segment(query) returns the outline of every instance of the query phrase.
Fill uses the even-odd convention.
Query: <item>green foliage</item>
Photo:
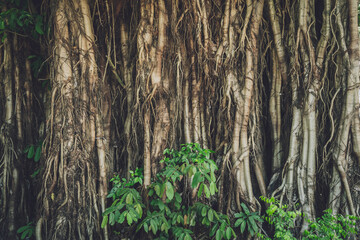
[[[35,227],[32,222],[31,222],[26,225],[21,227],[17,230],[17,234],[21,234],[21,239],[31,238],[33,236],[35,229]]]
[[[24,153],[25,153],[27,158],[30,159],[32,159],[35,163],[39,162],[41,156],[43,141],[41,141],[34,145],[29,145],[24,149]],[[34,171],[31,175],[32,178],[34,178],[39,174],[41,169],[39,167],[38,169]]]
[[[149,207],[145,209],[144,202],[138,190],[137,185],[143,184],[143,177],[140,170],[136,170],[128,180],[116,176],[111,180],[114,184],[108,196],[113,199],[113,203],[103,214],[102,228],[108,224],[123,223],[127,220],[125,224],[130,226],[136,223],[136,231],[143,231],[149,234],[151,233],[156,239],[173,239],[188,240],[193,239],[199,227],[209,229],[209,236],[213,237],[217,240],[224,239],[230,239],[237,236],[234,231],[227,216],[217,212],[208,205],[200,202],[190,205],[182,196],[190,193],[186,192],[186,188],[181,188],[189,179],[193,191],[197,190],[197,197],[210,199],[209,198],[217,193],[215,172],[217,167],[214,161],[209,158],[212,151],[206,149],[202,149],[199,144],[184,144],[180,151],[166,149],[163,153],[167,156],[160,162],[164,164],[164,168],[154,177],[150,186],[148,186],[147,199],[150,203]]]
[[[101,226],[105,227],[108,222],[111,226],[117,223],[121,224],[126,220],[129,226],[134,222],[138,222],[138,220],[142,218],[144,204],[142,203],[142,199],[139,192],[133,186],[138,183],[142,184],[143,178],[141,170],[137,169],[134,173],[133,171],[130,172],[131,176],[129,182],[125,178],[121,179],[118,175],[111,179],[114,185],[107,197],[113,199],[113,203],[103,214],[103,220]]]
[[[42,148],[43,141],[41,141],[34,145],[29,145],[24,149],[24,153],[27,153],[27,155],[26,155],[28,159],[33,159],[35,163],[39,161],[41,156]]]
[[[8,31],[31,36],[34,38],[38,38],[39,36],[44,34],[44,24],[43,17],[40,15],[31,13],[26,10],[27,6],[27,1],[13,0],[8,0],[1,3],[0,5],[0,9],[3,5],[7,5],[8,10],[0,12],[0,37],[3,42],[7,35]]]
[[[298,216],[302,216],[301,212],[297,210],[293,211],[287,210],[287,205],[280,205],[278,201],[273,198],[269,199],[264,197],[259,197],[270,206],[268,208],[266,211],[266,216],[264,216],[264,219],[275,228],[274,239],[279,239],[290,240],[297,239],[293,235],[295,225],[295,221]]]
[[[29,58],[27,59],[31,60],[31,69],[34,76],[36,79],[39,75],[39,74],[41,71],[44,61],[44,59],[39,55],[31,55],[27,57]],[[42,83],[42,88],[44,88],[49,85],[50,81],[51,80],[43,80]]]
[[[234,214],[237,219],[235,222],[235,227],[239,227],[240,225],[240,230],[243,234],[247,225],[247,229],[251,236],[253,236],[257,233],[259,232],[258,223],[264,222],[263,221],[263,220],[259,214],[259,212],[250,212],[250,211],[244,203],[240,203],[243,210],[243,212]]]
[[[359,223],[359,218],[354,216],[347,216],[345,217],[341,215],[332,215],[331,209],[329,209],[324,211],[324,215],[320,218],[315,221],[308,220],[309,224],[309,230],[304,231],[303,239],[322,239],[326,240],[339,239],[349,239],[351,235],[356,235],[358,232],[356,228],[357,223]]]
[[[306,240],[313,239],[323,239],[327,240],[338,239],[350,239],[350,235],[354,235],[358,234],[357,225],[359,222],[359,218],[354,216],[332,215],[332,211],[329,209],[324,211],[324,215],[316,220],[314,221],[304,219],[304,221],[308,221],[309,225],[309,229],[303,232],[302,239]],[[274,235],[274,239],[298,239],[292,234],[295,234],[295,221],[299,216],[306,218],[299,210],[291,211],[287,210],[287,205],[281,205],[273,198],[269,199],[261,196],[262,200],[269,204],[266,214],[267,215],[262,217],[270,224],[274,226],[275,230]],[[261,238],[265,238],[262,234]]]

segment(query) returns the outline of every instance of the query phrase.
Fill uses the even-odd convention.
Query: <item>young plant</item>
[[[142,217],[144,205],[140,194],[134,187],[137,183],[142,184],[143,182],[143,176],[141,170],[137,168],[136,172],[130,171],[131,176],[128,182],[125,178],[122,179],[118,176],[114,176],[110,181],[114,183],[113,187],[107,197],[113,199],[113,203],[103,214],[103,220],[101,226],[105,227],[108,222],[111,225],[118,223],[122,224],[126,219],[129,226],[134,222],[138,222]]]
[[[34,224],[31,222],[30,222],[26,225],[21,227],[17,230],[17,234],[21,234],[21,239],[31,238],[33,236],[35,229]]]
[[[166,149],[163,153],[167,156],[160,162],[164,164],[164,168],[152,179],[152,183],[148,187],[148,197],[149,207],[145,209],[144,201],[136,188],[135,184],[142,184],[142,177],[139,178],[137,174],[132,174],[130,180],[122,179],[117,176],[112,179],[114,185],[108,196],[113,199],[113,203],[103,214],[102,228],[108,223],[112,225],[116,223],[123,223],[126,219],[129,226],[135,224],[137,232],[142,230],[148,234],[152,234],[154,238],[161,239],[170,239],[189,240],[196,236],[196,230],[201,226],[210,230],[210,237],[215,236],[216,240],[224,239],[230,239],[237,236],[230,225],[228,217],[217,212],[209,206],[200,202],[195,202],[193,205],[183,199],[183,195],[189,196],[196,190],[198,197],[208,199],[217,192],[215,172],[217,167],[214,161],[210,159],[211,150],[202,149],[199,144],[184,144],[180,151]],[[190,179],[191,190],[185,187]]]
[[[263,222],[263,219],[260,217],[259,212],[250,212],[250,211],[247,206],[243,203],[241,203],[241,206],[244,212],[236,213],[234,217],[238,219],[235,222],[235,227],[239,227],[240,225],[240,230],[243,234],[247,225],[247,229],[251,236],[253,236],[260,231],[257,224]]]
[[[309,229],[303,232],[303,240],[314,239],[322,239],[326,240],[339,239],[350,239],[351,236],[358,234],[357,225],[359,222],[359,218],[355,216],[351,216],[333,215],[331,209],[329,209],[324,211],[324,215],[320,218],[315,221],[307,220],[309,223]]]
[[[287,205],[280,205],[278,201],[273,198],[269,199],[265,197],[259,197],[264,201],[270,205],[266,211],[266,215],[264,218],[268,223],[274,226],[275,230],[274,239],[295,240],[296,239],[293,235],[293,230],[295,226],[295,221],[298,216],[302,216],[301,212],[297,210],[293,211],[287,211]]]

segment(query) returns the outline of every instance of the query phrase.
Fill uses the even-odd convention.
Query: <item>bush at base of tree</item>
[[[297,239],[298,232],[295,225],[296,221],[303,220],[309,222],[309,229],[302,234],[302,239],[347,239],[358,234],[358,228],[359,218],[352,216],[332,215],[330,210],[326,210],[323,216],[314,221],[307,220],[303,213],[297,210],[289,211],[286,205],[282,205],[273,198],[260,197],[269,206],[262,217],[259,212],[251,212],[243,202],[241,206],[243,211],[234,215],[234,228],[228,216],[215,211],[210,205],[203,202],[216,194],[217,190],[215,174],[217,167],[214,161],[210,159],[211,150],[203,149],[197,143],[183,145],[180,151],[167,149],[163,152],[166,157],[161,161],[165,167],[153,178],[151,183],[144,192],[147,192],[146,197],[142,197],[143,183],[143,169],[138,169],[130,172],[129,180],[115,176],[111,179],[113,186],[108,196],[112,201],[111,205],[103,214],[102,229],[107,225],[123,224],[128,226],[138,233],[142,232],[149,235],[154,239],[177,239],[181,240],[196,239],[206,233],[209,238],[218,240],[223,239],[232,239],[237,237],[236,229],[244,236],[257,237],[263,239]],[[260,225],[264,220],[271,226],[273,234],[267,234]],[[195,190],[197,199],[190,199]]]
[[[117,175],[111,180],[114,184],[108,196],[114,200],[112,204],[103,214],[102,228],[108,224],[113,225],[116,223],[122,224],[126,221],[129,226],[136,225],[136,232],[143,231],[147,234],[151,234],[153,238],[162,239],[175,239],[184,240],[191,239],[204,232],[209,232],[209,237],[215,237],[217,240],[222,239],[230,239],[236,237],[235,231],[233,229],[227,216],[217,212],[210,206],[199,201],[190,200],[192,194],[195,190],[197,199],[209,200],[217,191],[215,173],[217,167],[214,161],[210,159],[211,150],[204,149],[200,148],[199,143],[183,145],[180,151],[166,149],[163,153],[167,156],[160,162],[164,164],[164,168],[152,179],[152,183],[147,189],[147,197],[146,201],[150,203],[149,206],[145,206],[144,201],[140,194],[138,184],[142,185],[143,181],[143,176],[141,171],[137,169],[135,172],[131,172],[130,180],[122,179]],[[205,230],[200,233],[199,230]]]

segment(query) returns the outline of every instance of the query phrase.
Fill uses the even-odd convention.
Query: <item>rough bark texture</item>
[[[314,218],[327,207],[331,207],[334,213],[358,214],[359,204],[360,123],[359,106],[359,56],[358,4],[357,0],[304,0],[208,1],[204,0],[78,1],[52,0],[42,11],[50,25],[50,31],[37,42],[23,43],[23,36],[10,32],[0,47],[0,136],[1,204],[0,231],[5,231],[10,239],[16,236],[16,229],[30,221],[36,222],[36,235],[38,239],[111,239],[111,230],[100,228],[101,214],[107,206],[106,198],[109,179],[114,172],[126,178],[137,167],[144,167],[144,187],[149,186],[152,178],[162,166],[160,162],[164,148],[178,148],[182,143],[198,142],[205,148],[217,150],[213,156],[218,166],[219,197],[214,203],[219,211],[231,214],[240,210],[244,201],[253,211],[260,208],[258,197],[262,195],[272,196],[293,208],[297,202],[309,218]],[[35,167],[40,170],[37,176],[29,181],[35,163],[21,162],[27,160],[23,151],[26,146],[37,144],[44,139],[41,161]],[[31,59],[27,58],[33,45],[45,52],[44,75],[33,78]],[[29,198],[38,206],[36,211],[29,211]],[[51,84],[43,89],[40,82],[48,79]],[[194,189],[190,201],[199,200]],[[42,10],[34,0],[31,9]],[[17,220],[18,213],[27,220]],[[302,231],[308,227],[304,221]]]

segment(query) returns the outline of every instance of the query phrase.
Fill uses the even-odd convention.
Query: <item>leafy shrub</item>
[[[303,239],[322,239],[326,240],[339,239],[349,239],[351,235],[355,235],[359,233],[356,228],[356,225],[360,218],[354,216],[332,215],[332,209],[326,209],[322,217],[317,219],[316,221],[312,221],[308,220],[309,224],[309,230],[304,231]]]
[[[264,216],[264,219],[275,228],[274,239],[279,239],[290,240],[297,239],[293,235],[293,230],[295,226],[295,221],[298,216],[302,216],[301,212],[297,210],[293,211],[287,211],[287,205],[280,205],[278,201],[273,198],[260,197],[263,201],[270,205],[269,206],[266,211],[266,216]]]
[[[333,239],[350,239],[351,235],[358,235],[357,226],[359,222],[359,218],[354,216],[332,215],[331,209],[325,210],[323,216],[313,221],[306,219],[306,216],[298,210],[292,211],[288,211],[286,205],[281,205],[273,198],[269,199],[261,196],[261,199],[270,205],[266,211],[266,216],[262,216],[269,224],[273,225],[275,229],[274,234],[274,239],[296,239],[293,234],[295,233],[295,220],[300,216],[304,218],[303,220],[309,222],[309,229],[304,231],[301,239],[307,240],[312,239],[332,240]],[[264,235],[260,234],[262,238],[266,238]],[[270,239],[268,236],[266,239]]]
[[[216,240],[225,239],[230,239],[236,235],[227,216],[217,212],[208,205],[200,202],[191,203],[184,200],[182,196],[190,195],[189,189],[185,187],[187,182],[190,181],[191,185],[190,191],[197,191],[198,198],[208,199],[217,192],[215,172],[217,167],[214,161],[210,159],[211,150],[200,148],[199,143],[183,145],[180,151],[166,149],[163,153],[167,156],[160,162],[164,164],[164,168],[154,177],[150,186],[148,186],[148,198],[149,206],[145,207],[144,201],[135,184],[143,185],[143,177],[140,170],[131,173],[130,180],[122,179],[117,175],[111,180],[114,184],[108,196],[114,201],[111,206],[104,211],[103,216],[102,227],[105,227],[108,223],[113,226],[116,222],[121,224],[125,222],[130,226],[136,223],[136,231],[144,231],[152,234],[158,239],[172,239],[187,240],[192,239],[196,234],[197,229],[205,228],[209,229],[209,237],[215,236]]]
[[[247,225],[247,229],[251,236],[253,236],[257,233],[259,232],[258,223],[264,222],[259,213],[260,212],[250,212],[250,211],[244,203],[241,203],[241,206],[244,212],[236,213],[234,217],[238,219],[235,222],[235,227],[239,227],[240,225],[240,229],[241,233],[244,233]]]
[[[17,234],[21,234],[21,239],[31,238],[33,236],[35,229],[34,223],[30,222],[26,225],[21,227],[17,230]]]

